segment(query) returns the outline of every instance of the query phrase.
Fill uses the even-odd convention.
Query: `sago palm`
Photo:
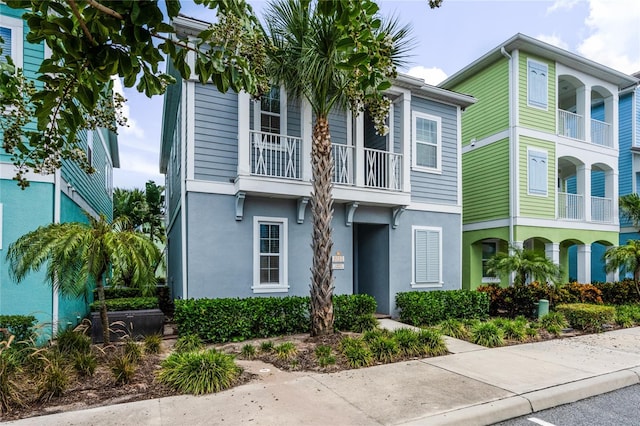
[[[511,246],[510,253],[501,252],[497,254],[487,262],[488,272],[499,276],[503,278],[508,277],[511,273],[515,273],[514,280],[514,285],[523,285],[529,280],[535,280],[545,282],[550,281],[555,283],[560,278],[560,268],[550,259],[532,250],[528,250],[517,247]]]
[[[367,103],[383,107],[378,109],[386,116],[389,106],[379,93],[380,88],[389,87],[388,77],[395,75],[395,66],[406,50],[407,45],[402,43],[409,28],[397,28],[394,20],[384,26],[374,15],[378,8],[373,2],[364,1],[349,14],[339,8],[350,2],[320,2],[281,0],[270,4],[266,15],[267,29],[273,48],[270,55],[269,72],[276,84],[283,84],[289,95],[298,100],[307,100],[315,118],[312,133],[311,159],[312,163],[312,248],[313,252],[311,286],[311,335],[321,335],[333,332],[333,280],[331,268],[333,203],[332,193],[333,162],[328,115],[332,108],[351,108],[357,115]],[[362,84],[362,77],[368,68],[372,83]],[[373,31],[365,31],[368,23]],[[384,117],[377,122],[384,123]]]
[[[624,273],[632,273],[636,289],[636,290],[640,296],[640,240],[630,240],[624,245],[610,248],[605,253],[603,257],[606,262],[606,267],[607,272],[614,272],[619,269]]]
[[[155,245],[144,235],[133,231],[121,219],[110,223],[103,214],[98,219],[87,214],[89,224],[75,222],[57,223],[44,226],[24,235],[9,245],[6,258],[10,266],[10,273],[17,282],[21,281],[31,272],[46,266],[47,282],[52,285],[64,296],[76,297],[89,292],[94,282],[100,304],[100,316],[103,329],[103,337],[105,344],[109,344],[109,326],[105,301],[104,286],[105,275],[111,265],[126,267],[134,271],[135,281],[152,283],[155,279],[152,268],[159,256],[159,252]]]

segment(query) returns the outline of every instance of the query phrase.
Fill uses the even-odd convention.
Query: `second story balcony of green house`
[[[583,81],[574,75],[558,73],[557,130],[558,135],[572,140],[608,148],[617,148],[616,138],[617,108],[617,92],[613,92],[596,81]]]

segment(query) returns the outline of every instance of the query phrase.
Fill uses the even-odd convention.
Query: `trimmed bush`
[[[136,310],[157,309],[159,305],[157,297],[136,297],[134,298],[118,298],[105,300],[108,311],[121,311]],[[100,301],[95,301],[90,305],[91,311],[99,311],[100,307]]]
[[[636,288],[634,281],[630,279],[626,279],[618,282],[594,283],[594,286],[600,290],[602,294],[602,299],[605,304],[609,304],[620,305],[632,303],[640,303],[640,296]]]
[[[400,310],[400,318],[403,322],[417,326],[432,325],[451,318],[464,319],[474,318],[483,319],[487,318],[489,313],[489,295],[483,292],[463,290],[448,290],[450,291],[406,292],[396,294],[396,305]]]
[[[358,294],[356,295],[334,295],[333,297],[335,322],[333,327],[337,330],[345,331],[362,332],[375,327],[377,323],[373,317],[376,311],[377,305],[375,300],[371,295]]]
[[[621,305],[616,307],[616,321],[620,326],[625,327],[631,327],[640,324],[640,305],[635,304],[633,305]]]
[[[10,334],[14,335],[14,342],[24,342],[32,340],[34,338],[35,334],[34,328],[36,323],[36,317],[29,315],[0,315],[0,329],[6,329]],[[7,340],[9,336],[0,336],[1,340]]]
[[[133,298],[142,297],[142,290],[137,288],[133,288],[120,286],[115,286],[111,287],[104,287],[105,300],[106,299]],[[97,290],[94,290],[94,300],[98,300]]]
[[[556,310],[564,315],[571,326],[577,329],[594,332],[601,332],[604,324],[614,324],[616,312],[615,308],[611,306],[607,306],[588,304],[567,304],[557,306]]]
[[[211,349],[201,352],[174,353],[161,363],[161,369],[157,375],[159,381],[180,392],[198,395],[220,391],[229,388],[239,376],[242,370],[235,364],[233,356]]]

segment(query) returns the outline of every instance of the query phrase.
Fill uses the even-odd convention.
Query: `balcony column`
[[[591,104],[591,96],[590,91],[587,87],[583,86],[576,89],[576,113],[583,117],[583,128],[578,130],[579,134],[581,131],[583,136],[586,142],[591,142],[591,118],[590,114]]]
[[[411,92],[407,90],[402,94],[402,116],[401,139],[401,153],[403,154],[402,163],[402,190],[406,192],[411,192],[411,187],[410,177],[411,171],[411,151],[412,147],[411,132],[412,121],[411,112]],[[457,149],[461,149],[460,141],[458,141]],[[459,120],[458,122],[461,127],[461,121]]]
[[[240,91],[238,94],[238,160],[237,171],[238,175],[251,175],[250,153],[251,151],[250,130],[250,95],[244,91]]]
[[[559,265],[560,263],[560,244],[558,243],[545,243],[545,254],[547,258],[551,260],[554,264]]]
[[[366,170],[365,169],[364,137],[364,113],[359,113],[355,119],[355,131],[354,140],[355,160],[354,169],[355,185],[358,187],[364,187]]]
[[[583,199],[583,220],[587,222],[591,222],[591,168],[585,165],[581,165],[576,168],[577,193],[582,195]]]
[[[618,139],[619,131],[618,109],[619,99],[618,94],[613,94],[615,95],[610,96],[605,99],[605,119],[604,121],[610,124],[609,134],[608,136],[612,142],[612,146],[614,149],[618,149],[619,143]]]
[[[577,278],[578,282],[583,284],[587,284],[591,283],[591,245],[578,245],[577,252]]]
[[[609,170],[605,172],[605,197],[611,199],[611,218],[610,222],[615,224],[619,224],[618,193],[618,185],[615,183],[618,182],[618,173],[613,170]]]

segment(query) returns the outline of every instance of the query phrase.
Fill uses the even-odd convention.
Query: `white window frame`
[[[279,217],[254,216],[253,221],[253,284],[252,289],[254,293],[267,293],[288,292],[289,287],[288,282],[288,219]],[[260,224],[275,224],[280,225],[281,229],[280,236],[280,279],[278,284],[260,284]]]
[[[18,19],[10,17],[2,16],[0,18],[0,27],[11,29],[11,53],[10,55],[16,67],[23,68],[23,23],[22,19]],[[7,53],[3,51],[2,56],[4,57]]]
[[[496,276],[497,277],[484,276],[484,271],[483,262],[485,260],[481,249],[481,269],[482,277],[481,282],[484,283],[498,283],[500,282],[500,278]],[[495,251],[496,255],[499,251],[499,242],[496,240],[485,240],[480,242],[482,243],[480,244],[492,244],[494,245],[496,250]]]
[[[412,169],[425,172],[434,173],[442,173],[442,119],[441,117],[415,111],[412,114]],[[417,119],[422,119],[436,122],[437,127],[436,132],[436,155],[437,167],[433,168],[417,164],[417,144],[421,143],[434,146],[433,144],[426,142],[418,142],[416,137],[417,133]]]
[[[541,149],[527,148],[527,191],[528,195],[542,197],[548,197],[548,192],[549,181],[548,177],[549,167],[549,158],[548,151]],[[546,161],[546,166],[544,174],[545,180],[545,184],[544,193],[536,188],[532,190],[531,186],[532,180],[531,170],[532,172],[531,164],[532,154],[534,153],[539,155],[544,154]]]
[[[93,133],[93,131],[88,129],[87,134],[87,161],[90,167],[93,167],[94,159]]]
[[[107,193],[111,198],[113,195],[113,183],[112,168],[108,161],[105,164],[105,188]]]
[[[548,64],[541,62],[528,58],[527,61],[527,104],[528,106],[546,111],[548,110],[549,102],[549,76],[548,74],[549,68]],[[530,77],[531,77],[532,68],[536,68],[540,70],[544,69],[545,78],[544,89],[544,94],[545,100],[544,102],[532,99],[533,90],[534,88],[533,83]]]
[[[280,131],[281,131],[279,135],[287,135],[287,99],[285,87],[281,85],[279,89],[280,93]],[[262,132],[261,127],[261,114],[262,116],[261,100],[257,99],[254,103],[254,112],[253,123],[254,131]],[[268,114],[273,114],[269,112]]]
[[[411,288],[438,288],[443,287],[443,263],[442,252],[443,254],[442,245],[442,227],[416,226],[412,226],[412,242],[411,246],[412,252],[412,273]],[[439,254],[438,279],[436,282],[416,282],[416,231],[423,231],[438,232],[438,238]]]

